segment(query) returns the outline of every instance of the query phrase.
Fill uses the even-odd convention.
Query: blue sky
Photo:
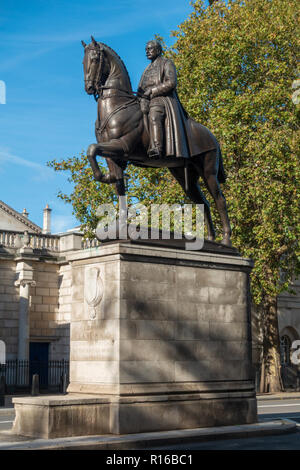
[[[168,46],[174,42],[169,33],[186,19],[192,10],[189,0],[48,0],[3,0],[0,5],[0,81],[4,81],[6,86],[6,104],[0,104],[0,176],[1,186],[0,199],[21,212],[24,207],[29,211],[31,220],[41,226],[43,209],[48,202],[53,211],[53,232],[62,231],[77,224],[72,214],[72,208],[58,199],[56,195],[59,189],[69,192],[71,188],[66,174],[57,174],[46,166],[46,162],[54,158],[59,159],[77,155],[94,141],[94,123],[96,116],[96,102],[84,92],[82,63],[83,49],[80,41],[89,42],[91,33],[99,41],[106,43],[120,55],[128,69],[134,90],[147,63],[144,51],[145,44],[156,33],[163,36]]]

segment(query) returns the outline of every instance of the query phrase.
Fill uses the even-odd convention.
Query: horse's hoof
[[[109,184],[115,183],[118,180],[114,177],[112,177],[108,174],[107,174],[103,175],[103,176],[101,180],[102,183]]]
[[[231,241],[229,237],[224,237],[221,242],[221,244],[226,245],[224,246],[232,247],[232,245]]]

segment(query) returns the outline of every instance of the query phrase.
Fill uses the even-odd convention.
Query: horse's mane
[[[120,62],[123,67],[129,82],[131,90],[132,90],[132,87],[130,77],[126,67],[123,61],[120,57],[112,48],[105,44],[100,42],[98,42],[98,44],[109,50]]]

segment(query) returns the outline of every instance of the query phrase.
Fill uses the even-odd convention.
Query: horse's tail
[[[223,160],[220,147],[219,147],[217,151],[218,151],[219,163],[218,173],[217,176],[219,183],[225,183],[227,176],[225,172],[224,166],[223,164]]]

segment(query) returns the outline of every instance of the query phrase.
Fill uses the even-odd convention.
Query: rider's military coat
[[[165,107],[165,150],[166,156],[172,156],[188,158],[218,148],[218,144],[212,133],[204,126],[196,122],[188,116],[181,104],[176,91],[177,81],[176,67],[171,60],[159,55],[145,70],[141,78],[138,89],[138,93],[142,95],[150,88],[152,92],[150,106],[158,105]],[[199,138],[199,131],[201,135],[201,141]]]

